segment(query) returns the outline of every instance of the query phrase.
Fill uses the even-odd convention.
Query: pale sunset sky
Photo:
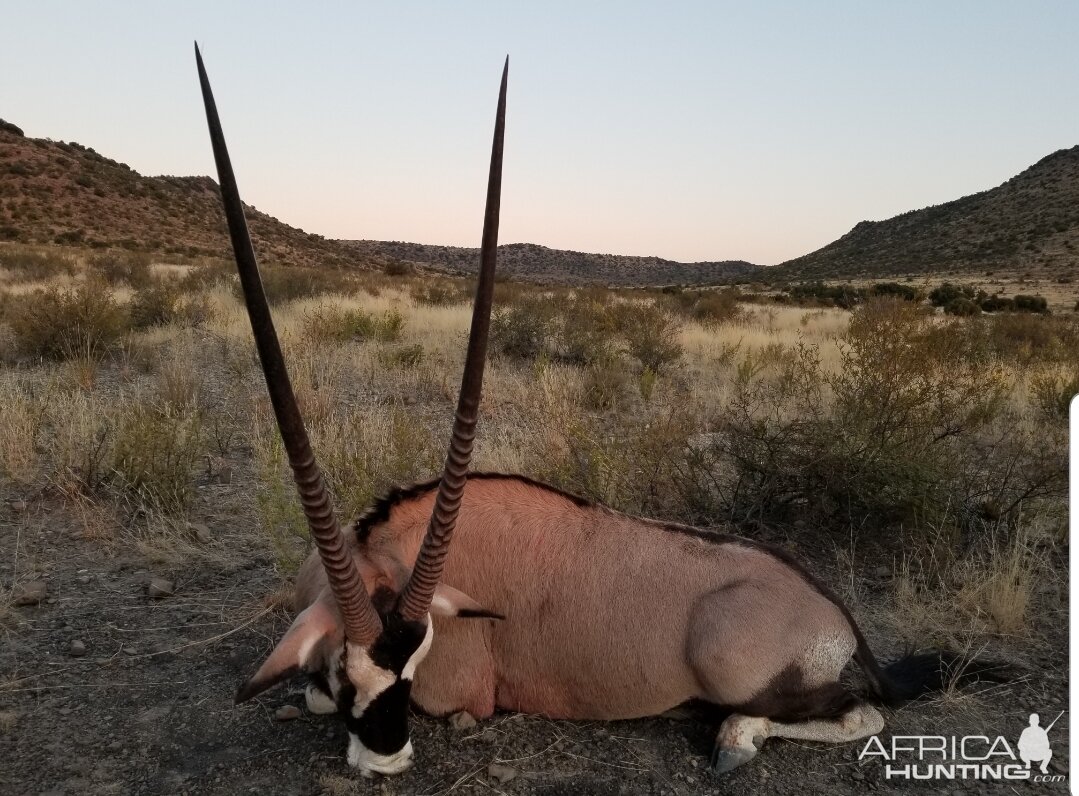
[[[32,136],[80,142],[147,175],[214,174],[191,45],[199,40],[220,109],[244,200],[292,225],[327,236],[478,246],[495,100],[503,57],[511,55],[501,240],[593,252],[650,255],[685,261],[740,259],[770,265],[824,246],[864,219],[880,219],[996,186],[1051,152],[1079,143],[1079,2],[912,1],[640,3],[633,2],[453,3],[57,2],[4,2],[0,32],[0,115]]]

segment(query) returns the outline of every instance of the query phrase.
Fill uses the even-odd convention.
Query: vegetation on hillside
[[[1034,584],[1065,541],[1066,406],[1078,387],[1079,318],[1004,312],[969,318],[933,313],[928,304],[904,300],[887,289],[847,311],[744,302],[736,291],[616,291],[500,285],[498,294],[476,467],[525,473],[628,512],[715,528],[787,529],[796,545],[863,545],[906,563],[894,597],[899,612],[912,592],[961,606],[934,624],[968,622],[983,632],[1022,632],[1027,618],[1007,606],[1038,599]],[[0,298],[0,466],[4,479],[91,511],[95,537],[116,538],[138,527],[141,543],[175,542],[203,485],[234,469],[250,473],[243,514],[287,571],[304,554],[305,535],[229,268],[160,267],[128,254],[126,259],[95,258],[76,266],[61,256],[37,282],[10,268]],[[467,282],[367,273],[344,280],[330,270],[276,296],[275,314],[303,411],[344,516],[354,514],[391,483],[429,477],[440,465],[469,314]],[[1021,563],[1021,578],[996,568],[1004,560]]]
[[[908,274],[1003,271],[1014,274],[1075,274],[1079,266],[1079,145],[1053,153],[996,188],[878,222],[863,221],[838,240],[814,252],[782,263],[768,277],[792,280],[850,278],[878,278]]]

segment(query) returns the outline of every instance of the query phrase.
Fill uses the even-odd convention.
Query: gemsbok
[[[308,674],[307,705],[315,713],[339,712],[348,728],[347,762],[365,773],[399,774],[410,766],[413,752],[408,729],[409,703],[436,717],[464,710],[481,720],[499,709],[567,719],[612,720],[654,715],[691,700],[703,700],[729,710],[716,739],[711,766],[719,774],[750,760],[769,736],[831,742],[851,741],[882,731],[883,715],[868,700],[891,706],[939,686],[957,656],[935,651],[907,655],[885,667],[879,665],[854,619],[839,598],[783,551],[745,538],[629,516],[520,475],[468,472],[480,400],[493,292],[499,217],[508,60],[501,76],[481,244],[481,261],[462,381],[444,472],[439,479],[390,491],[342,533],[299,412],[270,315],[213,95],[196,44],[197,65],[230,236],[266,384],[315,547],[296,578],[296,619],[263,664],[235,695],[240,703],[297,674]],[[860,696],[839,683],[841,673],[853,658],[865,673],[868,695]]]

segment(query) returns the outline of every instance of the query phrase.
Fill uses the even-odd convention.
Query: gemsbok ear
[[[499,613],[486,609],[478,602],[463,592],[440,582],[435,590],[430,607],[430,612],[434,615],[465,618],[486,618],[502,620],[506,617]]]
[[[235,702],[239,704],[300,673],[313,671],[319,668],[328,654],[342,646],[344,642],[344,626],[328,588],[314,603],[298,615],[284,636],[258,670],[237,692]]]

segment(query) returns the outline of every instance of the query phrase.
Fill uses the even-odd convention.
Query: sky
[[[0,115],[34,137],[80,142],[149,176],[214,174],[195,70],[193,40],[201,44],[244,200],[285,222],[328,237],[478,246],[497,89],[503,58],[511,56],[500,240],[601,253],[652,255],[683,261],[741,259],[769,265],[816,250],[863,220],[877,220],[994,187],[1054,151],[1079,144],[1079,4],[1073,0],[1016,2],[982,0],[652,3],[620,2],[285,3],[273,2],[0,2]]]

